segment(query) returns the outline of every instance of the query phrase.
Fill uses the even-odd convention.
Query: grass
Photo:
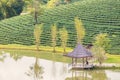
[[[4,45],[0,44],[0,49],[11,49],[24,50],[36,50],[36,46],[34,45],[29,46],[17,44],[12,44]],[[49,46],[40,46],[39,49],[43,51],[51,51],[52,53],[53,49],[53,48]],[[62,53],[63,52],[63,48],[61,47],[57,47],[55,48],[57,52],[61,52]],[[66,50],[67,52],[72,51],[72,48],[67,47]]]
[[[52,60],[52,61],[65,62],[66,63],[67,61],[67,63],[72,61],[71,60],[71,59],[63,56],[63,54],[58,52],[56,53],[55,53],[48,51],[40,51],[26,50],[15,50],[5,49],[1,49],[0,52],[1,55],[4,50],[6,53],[10,53],[10,54],[13,58],[18,59],[22,57],[22,56],[35,57],[43,59]]]
[[[65,62],[70,63],[71,61],[71,59],[63,56],[63,49],[60,47],[56,47],[56,53],[53,53],[52,51],[52,47],[48,46],[40,46],[40,50],[42,51],[36,51],[36,49],[35,45],[31,46],[20,45],[16,44],[11,44],[7,45],[0,45],[0,53],[2,53],[2,51],[8,52],[12,55],[14,55],[12,56],[16,55],[16,58],[21,56],[22,57],[23,56],[36,57],[44,59],[57,61],[60,62]],[[106,54],[107,60],[106,58],[105,63],[116,63],[120,64],[120,55],[116,55]],[[72,51],[74,49],[70,48],[67,48],[67,53]]]
[[[29,46],[22,45],[16,44],[9,44],[7,45],[0,45],[0,51],[1,49],[0,54],[3,50],[4,51],[11,54],[15,59],[23,56],[36,57],[49,60],[52,60],[60,62],[71,62],[71,59],[69,58],[64,57],[63,54],[63,48],[61,47],[56,47],[56,53],[51,52],[53,51],[53,48],[49,46],[40,46],[39,49],[40,47],[40,51],[36,51],[36,46],[35,45]],[[72,51],[72,48],[67,47],[66,50],[68,52]]]
[[[120,63],[120,55],[115,55],[107,54],[107,58],[106,62],[109,63]]]

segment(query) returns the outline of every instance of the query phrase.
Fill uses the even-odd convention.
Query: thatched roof
[[[92,57],[92,53],[90,52],[80,44],[78,44],[74,50],[66,55],[65,56],[76,58],[83,58],[88,57]]]

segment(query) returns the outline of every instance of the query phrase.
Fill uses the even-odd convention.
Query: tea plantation
[[[73,4],[62,5],[52,9],[46,10],[44,12],[38,19],[39,23],[44,23],[43,32],[41,38],[41,45],[47,46],[45,45],[51,46],[51,35],[50,33],[51,25],[55,23],[57,25],[58,29],[63,27],[64,25],[68,31],[69,35],[68,43],[67,46],[72,47],[74,47],[76,44],[76,31],[74,25],[74,17],[79,17],[82,21],[86,30],[86,34],[83,43],[85,45],[94,42],[94,36],[95,38],[96,34],[103,33],[108,33],[109,37],[111,41],[111,46],[107,51],[110,53],[115,53],[119,54],[120,52],[120,0],[81,0],[83,1],[72,3]],[[7,19],[0,21],[0,44],[15,44],[30,45],[34,45],[34,35],[33,37],[34,23],[33,16],[31,15],[22,15],[20,16],[19,16]],[[57,42],[57,46],[60,46],[60,39],[58,34]]]

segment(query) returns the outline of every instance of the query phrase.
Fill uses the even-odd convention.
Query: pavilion
[[[72,68],[84,68],[82,69],[89,68],[93,68],[93,65],[91,64],[89,64],[88,59],[92,57],[92,53],[81,45],[82,44],[78,44],[75,49],[71,52],[63,56],[71,57],[72,59]],[[82,63],[78,63],[78,60],[81,59]]]

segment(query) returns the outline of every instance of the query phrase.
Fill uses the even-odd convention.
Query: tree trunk
[[[37,18],[37,11],[35,11],[34,20],[35,18],[35,24],[37,24],[38,23]]]
[[[38,52],[39,50],[39,44],[38,43],[36,44],[37,50]]]
[[[66,52],[66,48],[64,46],[64,55]]]
[[[55,47],[54,45],[53,50],[54,54],[56,52]]]

